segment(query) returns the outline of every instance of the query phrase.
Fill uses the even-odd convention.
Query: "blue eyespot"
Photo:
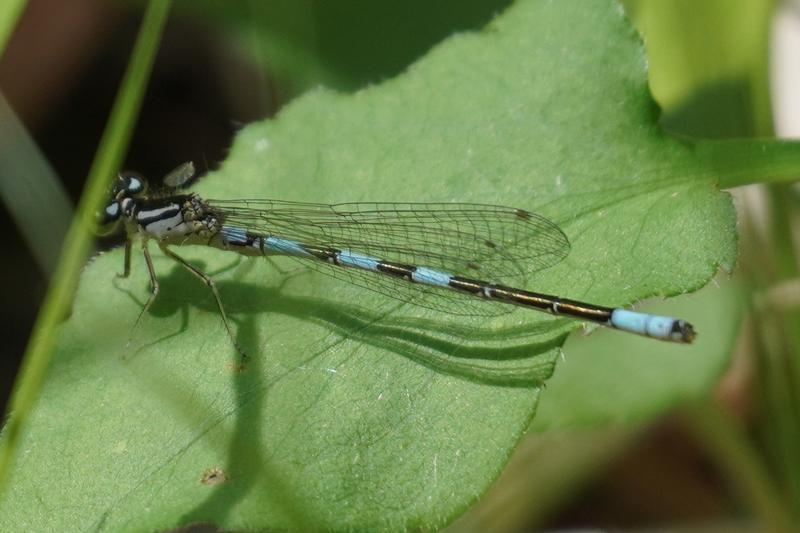
[[[118,201],[113,201],[105,206],[103,210],[97,213],[96,219],[97,221],[97,233],[100,235],[105,235],[113,232],[121,218],[122,211]]]
[[[125,171],[127,172],[120,173],[112,188],[111,194],[114,199],[118,199],[121,197],[129,197],[138,195],[144,193],[147,187],[146,180],[140,175],[133,172]]]
[[[106,217],[110,220],[114,220],[118,219],[121,210],[120,209],[119,203],[116,201],[106,206],[105,213]]]
[[[137,194],[144,191],[145,187],[144,181],[137,176],[132,175],[128,177],[128,183],[126,189],[132,194]]]

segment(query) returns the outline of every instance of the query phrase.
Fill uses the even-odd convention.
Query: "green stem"
[[[733,139],[731,140],[702,140],[690,141],[698,155],[699,160],[711,162],[710,172],[720,176],[719,188],[726,189],[756,183],[790,183],[800,178],[800,142],[771,139],[756,140],[752,139]]]
[[[0,5],[0,55],[2,55],[20,16],[27,2],[26,0],[4,0]]]
[[[800,494],[800,476],[797,469],[800,464],[797,450],[800,443],[800,425],[798,425],[800,372],[798,365],[798,355],[800,347],[800,312],[792,308],[778,313],[767,308],[762,310],[759,319],[769,327],[758,331],[762,346],[761,379],[760,383],[764,400],[764,412],[770,414],[763,422],[768,431],[771,445],[770,456],[775,463],[776,470],[782,476],[786,489],[793,497],[796,513],[800,508],[797,498]],[[769,237],[764,247],[771,245],[773,268],[767,271],[771,276],[761,287],[797,277],[797,251],[793,245],[792,221],[797,218],[796,200],[788,186],[777,186],[768,191],[772,209],[768,212],[771,216]],[[770,337],[769,332],[776,333],[775,337]]]
[[[4,489],[24,425],[36,402],[55,346],[58,325],[67,314],[78,278],[93,243],[94,214],[103,201],[108,181],[116,172],[126,153],[167,17],[172,0],[151,0],[147,7],[127,70],[104,132],[73,222],[67,234],[59,263],[32,334],[11,399],[8,420],[0,446],[0,496]]]

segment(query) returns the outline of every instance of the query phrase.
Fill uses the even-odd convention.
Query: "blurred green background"
[[[538,528],[692,526],[746,526],[754,522],[780,528],[800,513],[800,425],[798,419],[797,351],[800,340],[797,311],[797,265],[791,232],[797,209],[797,194],[792,186],[774,186],[758,191],[736,191],[740,215],[741,257],[735,281],[744,288],[751,312],[742,329],[727,372],[705,402],[670,410],[655,421],[533,436],[522,444],[504,476],[481,502],[450,527],[454,530],[522,531]],[[456,32],[481,29],[511,2],[487,1],[381,3],[364,1],[215,1],[175,2],[126,160],[126,166],[156,177],[180,161],[194,160],[203,171],[223,161],[234,134],[243,124],[273,115],[296,96],[320,84],[348,93],[397,75],[443,39]],[[0,59],[0,91],[33,143],[22,147],[33,165],[49,166],[71,204],[77,203],[140,23],[142,4],[135,2],[33,0],[24,5]],[[651,89],[663,112],[661,123],[666,130],[679,135],[722,138],[773,135],[774,110],[770,98],[770,46],[776,13],[800,18],[798,4],[753,0],[626,0],[623,6],[645,39],[650,65]],[[8,206],[2,212],[4,261],[0,262],[6,303],[0,310],[4,355],[0,372],[1,399],[6,401],[52,268],[26,242],[23,225]],[[544,452],[555,448],[565,452],[549,466],[553,491],[531,485],[530,472],[541,474]],[[546,403],[538,422],[546,425]],[[100,243],[101,248],[116,244],[111,240]],[[7,109],[4,124],[12,121]]]

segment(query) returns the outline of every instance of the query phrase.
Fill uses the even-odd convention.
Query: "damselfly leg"
[[[159,293],[160,288],[159,284],[148,248],[148,243],[147,239],[142,239],[142,250],[149,276],[150,286],[150,294],[147,301],[140,311],[131,329],[126,346],[130,346],[132,341],[133,335],[145,313],[149,310]],[[126,244],[125,271],[122,277],[127,277],[130,271],[130,247],[129,240]]]
[[[173,252],[164,243],[159,243],[160,248],[164,254],[181,265],[198,279],[204,283],[211,291],[216,301],[221,316],[227,332],[231,340],[240,356],[239,368],[243,369],[247,356],[239,344],[235,336],[231,327],[218,290],[216,284],[213,279],[181,257]]]
[[[117,274],[117,278],[127,278],[130,273],[131,255],[132,245],[132,241],[130,238],[125,241],[124,256],[124,269],[122,273]]]
[[[221,316],[223,323],[230,338],[239,355],[239,360],[235,367],[236,371],[243,370],[247,359],[247,355],[239,344],[232,329],[219,292],[213,279],[201,270],[170,250],[166,245],[159,243],[159,247],[164,254],[177,263],[206,285],[212,292]],[[145,304],[140,311],[129,335],[127,345],[130,345],[134,333],[142,318],[149,310],[155,301],[160,291],[160,286],[148,247],[148,239],[142,239],[142,250],[148,272],[150,283],[150,294]],[[130,270],[130,241],[126,241],[125,251],[125,272],[119,277],[128,277]]]

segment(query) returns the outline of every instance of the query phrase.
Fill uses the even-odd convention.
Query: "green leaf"
[[[148,295],[146,270],[137,260],[130,280],[113,278],[122,267],[122,251],[101,255],[87,267],[38,407],[25,429],[8,496],[0,505],[0,530],[24,523],[31,529],[163,529],[204,520],[234,529],[436,529],[464,511],[495,479],[535,413],[541,382],[550,375],[564,335],[578,324],[523,310],[495,319],[470,321],[404,305],[297,268],[290,260],[269,261],[234,259],[215,250],[187,247],[179,253],[215,277],[240,344],[251,355],[248,369],[239,375],[228,368],[237,358],[209,291],[176,264],[155,252],[161,294],[125,347],[129,332]],[[727,174],[785,178],[800,167],[800,147],[786,143],[695,143],[666,136],[655,124],[659,114],[648,92],[642,43],[615,2],[521,1],[481,32],[453,36],[395,80],[349,95],[319,89],[293,102],[275,120],[252,125],[240,132],[226,162],[196,187],[206,198],[265,197],[318,201],[472,201],[535,209],[560,225],[572,241],[572,253],[562,264],[533,276],[527,288],[608,305],[624,305],[650,296],[677,294],[702,287],[720,268],[732,269],[736,255],[735,215],[729,196],[715,187]],[[665,345],[663,349],[682,357],[693,348]],[[720,364],[695,354],[697,369]],[[662,382],[675,383],[666,356]],[[576,386],[595,391],[591,376]],[[751,158],[732,157],[744,148]]]

